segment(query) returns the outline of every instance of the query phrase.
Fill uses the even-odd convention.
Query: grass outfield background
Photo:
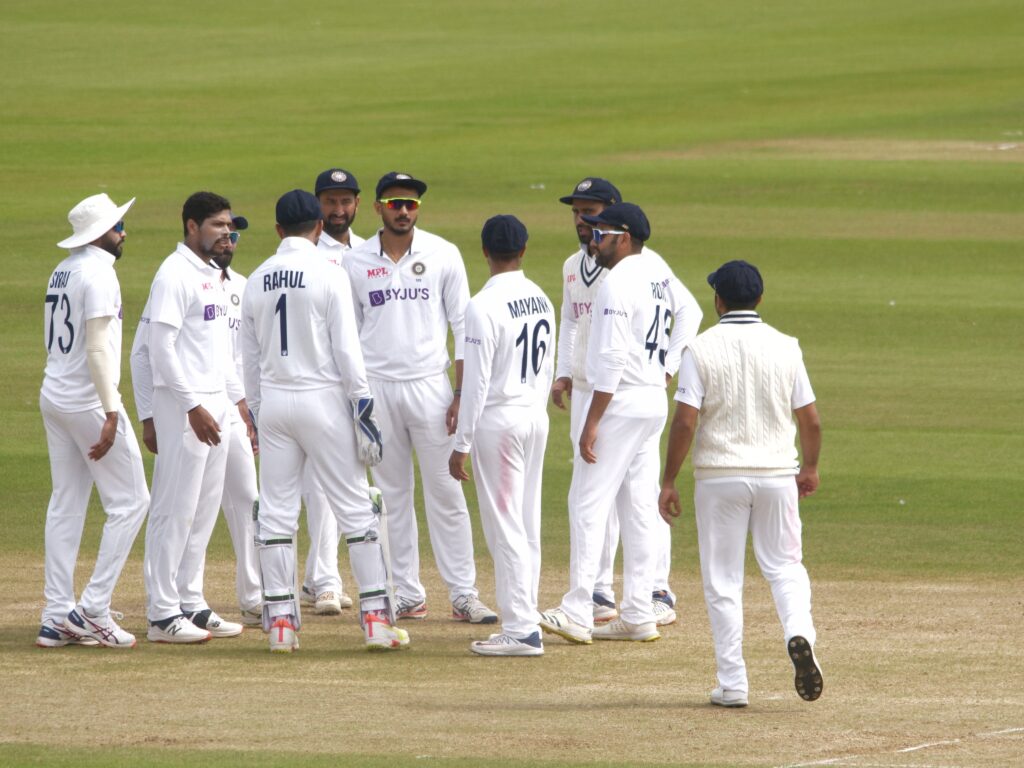
[[[0,492],[5,500],[0,565],[7,612],[0,634],[9,692],[0,708],[0,761],[10,764],[190,764],[203,749],[204,760],[255,765],[373,765],[425,761],[452,765],[640,763],[778,765],[842,758],[841,765],[1014,765],[1022,751],[1021,639],[1024,551],[1019,500],[1024,497],[1021,288],[1024,284],[1024,11],[1018,2],[921,1],[484,3],[446,1],[378,4],[0,2],[0,208],[3,218],[0,357],[7,382],[0,393]],[[155,269],[180,236],[180,206],[187,194],[205,187],[226,195],[251,222],[235,259],[245,273],[274,251],[273,203],[335,163],[354,171],[366,190],[388,169],[408,170],[430,183],[419,223],[461,247],[474,291],[486,280],[478,228],[494,212],[516,213],[531,230],[526,269],[558,301],[561,262],[575,247],[570,215],[556,200],[588,173],[609,177],[652,219],[652,241],[713,317],[705,275],[728,258],[748,258],[766,275],[765,319],[801,339],[825,428],[821,491],[804,504],[805,544],[829,685],[821,702],[808,708],[792,694],[770,601],[751,561],[747,643],[754,706],[738,718],[706,707],[714,669],[690,523],[674,539],[674,581],[683,599],[682,620],[651,648],[571,649],[552,639],[542,660],[478,662],[464,650],[476,632],[438,617],[412,627],[415,650],[399,659],[366,659],[357,649],[354,621],[311,621],[296,659],[270,659],[258,634],[200,649],[164,649],[143,643],[126,658],[76,649],[46,653],[32,647],[41,602],[43,518],[49,491],[48,460],[36,399],[45,357],[39,333],[44,282],[59,258],[68,209],[86,195],[106,190],[117,202],[138,195],[119,272],[125,308],[124,391],[131,407],[126,353]],[[545,477],[544,604],[564,590],[568,547],[564,506],[569,474],[568,418],[554,411]],[[114,600],[136,635],[144,630],[140,537]],[[210,598],[227,614],[233,603],[230,545],[220,523],[211,548]],[[93,506],[83,546],[83,561],[94,555],[103,515]],[[368,191],[355,230],[364,236],[375,228]],[[492,596],[490,561],[478,535],[480,581]],[[441,595],[429,556],[423,557],[432,596]],[[948,746],[897,754],[927,741]]]

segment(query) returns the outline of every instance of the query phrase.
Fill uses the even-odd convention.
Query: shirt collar
[[[413,232],[413,237],[410,243],[408,250],[400,257],[399,261],[408,256],[412,256],[418,253],[416,246],[417,241],[416,236],[418,230],[414,225]],[[391,260],[383,251],[382,241],[381,237],[383,230],[382,228],[377,230],[375,248],[378,256],[385,259],[391,263]]]
[[[326,232],[322,232],[319,239],[324,242],[325,246],[334,248],[335,247],[345,250],[351,250],[351,244],[346,244],[332,237]]]
[[[194,267],[201,270],[210,270],[218,273],[222,270],[212,264],[204,261],[196,254],[182,241],[177,244],[176,252],[184,256],[189,263]]]
[[[722,315],[719,321],[720,324],[752,324],[761,323],[762,320],[757,312],[753,310],[734,310],[726,313]]]
[[[116,260],[115,256],[107,251],[91,244],[88,244],[72,251],[76,255],[80,254],[83,258],[94,258],[99,260],[106,265],[113,265]]]
[[[518,269],[513,271],[500,273],[492,276],[488,279],[484,286],[486,288],[500,283],[521,281],[525,280],[525,275],[522,269]]]

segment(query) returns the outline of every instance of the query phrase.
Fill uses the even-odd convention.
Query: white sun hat
[[[73,235],[57,243],[58,247],[72,249],[91,243],[116,225],[136,201],[134,197],[122,206],[118,207],[105,192],[85,198],[70,210],[68,220],[73,229]]]

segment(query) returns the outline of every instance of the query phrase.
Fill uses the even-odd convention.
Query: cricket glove
[[[361,461],[369,467],[376,466],[382,459],[383,449],[381,431],[373,415],[373,397],[368,398],[360,398],[352,400],[354,425],[358,451]]]

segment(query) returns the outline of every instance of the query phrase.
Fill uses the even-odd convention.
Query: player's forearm
[[[694,436],[698,411],[691,406],[681,403],[677,403],[675,414],[671,425],[662,480],[662,488],[674,486],[675,481],[689,451]]]
[[[610,392],[598,391],[595,389],[592,396],[589,408],[586,415],[584,429],[596,428],[603,416],[612,400],[614,395]]]
[[[818,465],[821,447],[822,435],[820,420],[815,404],[812,403],[793,412],[797,422],[801,451],[801,466],[808,468],[816,468]]]
[[[91,378],[105,413],[116,413],[120,407],[121,399],[115,384],[117,377],[117,362],[113,358],[109,345],[109,327],[112,317],[100,317],[86,321],[86,353],[87,363]]]

